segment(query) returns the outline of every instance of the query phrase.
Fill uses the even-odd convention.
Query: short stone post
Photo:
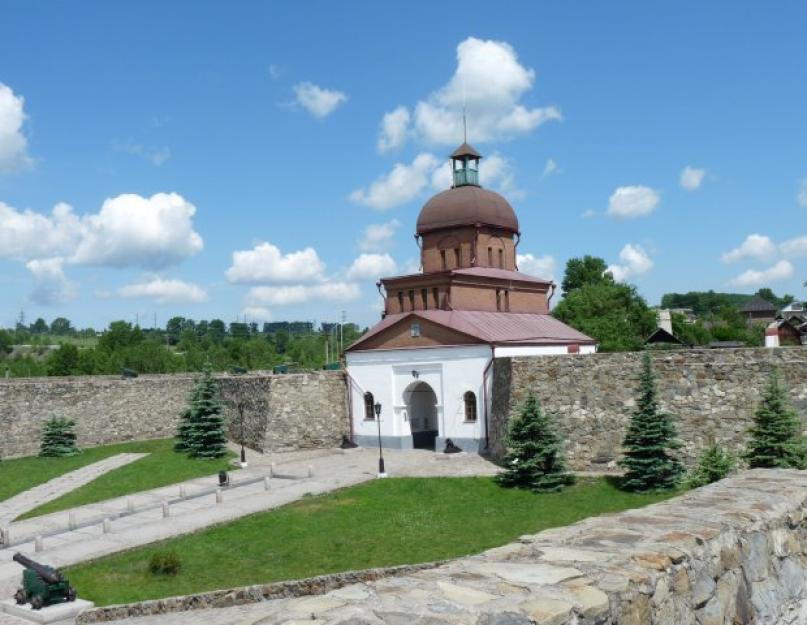
[[[216,491],[216,504],[219,504],[223,503],[223,490],[219,487]]]
[[[35,537],[35,552],[40,552],[44,551],[44,545],[43,536],[39,535]]]
[[[187,492],[186,487],[184,484],[179,486],[179,497],[183,499],[187,498]]]
[[[271,481],[269,476],[265,476],[263,479],[264,490],[268,492],[271,488]]]
[[[271,462],[270,465],[270,475],[271,477],[275,477],[276,475],[276,466],[275,462]]]
[[[107,518],[104,518],[103,521],[102,526],[102,530],[104,534],[107,534],[111,532],[111,519]]]
[[[70,511],[69,514],[69,518],[68,522],[69,530],[73,531],[77,529],[77,523],[76,514],[74,511]]]
[[[164,518],[168,518],[170,515],[170,510],[169,503],[166,501],[161,502],[162,516]]]
[[[0,543],[7,547],[11,545],[11,529],[8,525],[0,530]]]
[[[314,477],[314,473],[313,466],[311,465],[309,465],[307,471],[308,478],[310,478]]]
[[[135,509],[135,507],[134,502],[132,498],[127,498],[127,512],[131,514],[132,513],[134,513]]]

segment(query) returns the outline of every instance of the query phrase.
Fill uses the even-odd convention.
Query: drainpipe
[[[548,297],[547,304],[548,308],[550,308],[550,304],[551,300],[554,295],[556,288],[556,286],[553,282],[551,285],[551,289]]]
[[[489,438],[488,415],[489,417],[488,406],[487,377],[490,369],[494,363],[495,349],[494,345],[490,345],[491,351],[491,358],[483,372],[483,397],[484,417],[485,439],[485,449],[489,450]]]

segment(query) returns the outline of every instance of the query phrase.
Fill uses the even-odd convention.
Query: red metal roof
[[[548,314],[494,312],[455,310],[422,310],[411,312],[387,315],[382,321],[372,328],[347,350],[360,349],[361,344],[366,340],[382,332],[398,322],[408,317],[421,318],[476,338],[481,342],[494,345],[547,345],[570,344],[594,344],[595,340],[570,327]]]

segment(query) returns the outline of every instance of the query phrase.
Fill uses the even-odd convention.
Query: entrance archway
[[[404,397],[409,418],[413,441],[413,447],[423,449],[435,449],[435,442],[438,435],[437,402],[436,394],[429,384],[422,382],[418,382],[407,388]]]

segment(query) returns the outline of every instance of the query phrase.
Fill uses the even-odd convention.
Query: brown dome
[[[519,232],[518,220],[513,209],[506,199],[497,193],[477,186],[467,185],[452,188],[435,195],[423,206],[417,221],[417,235],[443,228],[479,224],[501,228],[515,233]]]

